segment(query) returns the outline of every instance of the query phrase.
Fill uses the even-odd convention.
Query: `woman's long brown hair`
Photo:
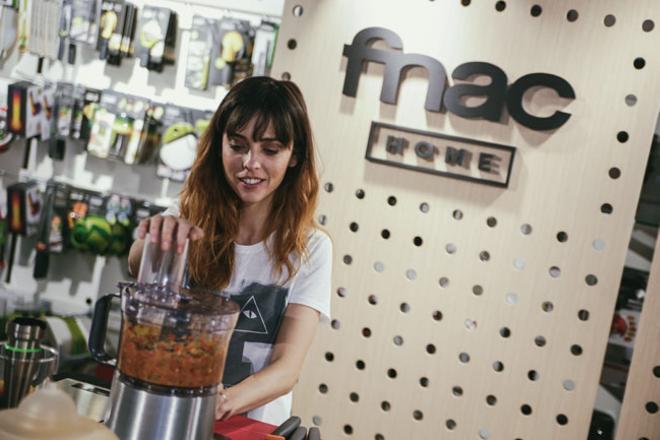
[[[303,97],[298,87],[293,82],[276,80],[266,77],[253,77],[244,80],[233,87],[220,104],[199,143],[197,157],[181,194],[181,216],[204,230],[204,238],[191,243],[188,261],[189,280],[196,286],[211,289],[223,289],[229,284],[234,265],[234,241],[238,233],[240,200],[227,182],[222,161],[222,135],[238,133],[252,118],[256,118],[253,140],[260,140],[271,123],[277,138],[285,145],[293,144],[293,153],[297,160],[296,165],[288,168],[283,181],[274,194],[266,234],[273,237],[268,249],[274,264],[275,275],[290,277],[299,270],[293,264],[305,255],[308,233],[316,224],[314,218],[319,184],[316,171],[314,147],[309,119]],[[291,260],[290,255],[298,257]]]

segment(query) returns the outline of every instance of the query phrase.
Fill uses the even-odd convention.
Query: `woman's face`
[[[243,207],[260,205],[269,208],[272,196],[283,180],[288,168],[296,165],[296,158],[292,153],[292,143],[286,145],[277,139],[271,123],[263,134],[262,139],[256,140],[252,138],[255,122],[254,118],[237,133],[233,134],[224,133],[222,139],[222,158],[224,171],[229,184],[243,203]]]

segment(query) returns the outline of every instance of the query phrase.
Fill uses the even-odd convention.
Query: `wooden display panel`
[[[324,438],[389,439],[586,439],[623,264],[659,106],[660,88],[660,6],[654,0],[639,0],[633,6],[615,0],[514,2],[445,0],[441,1],[304,0],[286,1],[273,76],[289,77],[302,88],[309,107],[320,159],[323,189],[318,214],[334,240],[333,323],[321,329],[294,394],[294,413],[303,417],[303,423],[320,425]],[[574,88],[576,99],[561,99],[546,87],[524,95],[524,109],[545,117],[558,110],[572,114],[564,125],[552,131],[531,130],[505,112],[500,122],[462,118],[453,113],[428,111],[424,109],[429,73],[418,67],[403,74],[396,105],[379,101],[385,66],[372,62],[364,64],[355,98],[342,94],[348,59],[341,54],[359,31],[374,26],[389,29],[401,38],[404,53],[424,54],[443,63],[450,86],[461,82],[450,77],[456,67],[467,62],[488,62],[505,71],[509,85],[527,74],[542,72],[560,76]],[[516,148],[507,188],[383,165],[364,159],[373,122]],[[385,42],[377,41],[371,48],[391,51]],[[476,107],[480,97],[467,102]]]

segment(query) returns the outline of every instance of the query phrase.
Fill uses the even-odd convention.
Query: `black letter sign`
[[[544,73],[536,73],[526,75],[520,78],[510,86],[507,99],[507,105],[509,113],[516,121],[529,128],[536,130],[551,130],[560,127],[572,116],[568,113],[557,111],[551,116],[547,117],[537,117],[526,112],[522,104],[522,99],[525,92],[530,88],[540,86],[547,87],[555,90],[560,97],[574,99],[575,95],[574,91],[570,84],[563,79],[555,75]]]
[[[504,102],[506,97],[507,79],[506,74],[498,67],[492,64],[481,62],[470,62],[459,66],[452,72],[452,78],[456,79],[465,80],[478,75],[488,75],[491,79],[491,84],[483,86],[471,84],[456,84],[445,91],[444,104],[449,111],[464,118],[483,118],[490,121],[499,122]],[[486,96],[486,101],[477,107],[466,107],[460,99],[467,96]]]

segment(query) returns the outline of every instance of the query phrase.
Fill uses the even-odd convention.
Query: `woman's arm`
[[[308,350],[314,339],[319,320],[319,312],[310,307],[299,304],[288,304],[285,314],[272,354],[271,361],[268,366],[236,385],[220,393],[216,407],[216,418],[225,420],[233,415],[246,412],[263,405],[289,392],[297,382]]]

